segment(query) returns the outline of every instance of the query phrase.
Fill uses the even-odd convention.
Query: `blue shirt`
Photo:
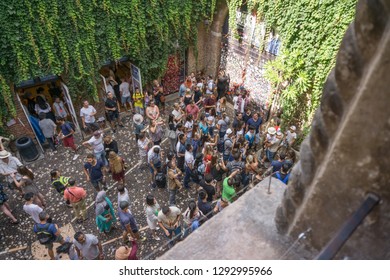
[[[55,224],[49,224],[49,226],[46,231],[50,233],[54,236],[57,232],[57,227],[56,229]],[[37,233],[40,229],[44,229],[48,223],[43,224],[39,223],[37,224],[35,224],[33,228],[34,232]]]
[[[252,118],[249,119],[247,123],[249,127],[250,126],[253,126],[255,128],[256,132],[256,134],[259,133],[259,127],[260,127],[262,123],[262,119],[259,117],[257,121],[253,121],[255,120]]]
[[[72,129],[69,124],[65,123],[62,125],[61,126],[61,130],[63,135],[65,136],[69,134],[70,134],[70,133]]]
[[[120,222],[121,225],[124,230],[126,230],[126,226],[129,225],[133,232],[137,232],[138,230],[137,224],[135,219],[133,215],[128,211],[126,212],[121,211],[123,210],[119,210],[118,215]]]
[[[201,129],[203,134],[206,135],[208,134],[208,128],[207,124],[203,125],[201,121],[199,124],[199,128]]]
[[[179,89],[179,95],[180,97],[184,96],[187,88],[184,84],[185,83],[181,84],[180,88]]]
[[[277,160],[273,160],[275,161],[272,161],[271,165],[273,168],[273,172],[279,171],[284,163],[284,162],[285,161],[281,162]]]
[[[87,162],[87,163],[84,164],[84,168],[88,171],[90,178],[91,181],[95,181],[101,179],[103,176],[103,174],[101,170],[104,166],[103,162],[101,160],[97,160],[97,162],[95,166],[92,166],[92,164]]]

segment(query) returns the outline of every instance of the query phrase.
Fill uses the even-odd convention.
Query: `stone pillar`
[[[308,228],[312,229],[310,239],[311,245],[318,250],[322,249],[335,233],[359,206],[368,192],[377,193],[383,200],[358,228],[344,245],[336,258],[348,257],[354,259],[390,259],[390,203],[390,133],[389,94],[390,82],[389,76],[390,39],[389,18],[390,0],[362,0],[358,3],[355,21],[351,24],[344,37],[337,58],[336,66],[329,76],[324,86],[321,105],[314,118],[311,133],[301,146],[301,161],[294,168],[289,186],[279,207],[275,218],[279,232],[290,234],[294,237]]]

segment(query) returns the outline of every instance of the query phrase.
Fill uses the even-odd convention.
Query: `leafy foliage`
[[[312,117],[319,104],[323,85],[329,73],[335,64],[336,54],[343,36],[348,26],[354,19],[356,0],[347,0],[343,1],[331,0],[247,0],[245,2],[249,10],[257,10],[257,16],[266,22],[267,28],[275,30],[281,38],[283,52],[273,61],[268,62],[266,69],[266,76],[273,85],[276,95],[280,95],[280,104],[283,108],[283,118],[285,124],[294,123],[303,127],[309,126]],[[238,0],[228,0],[231,16],[245,1]],[[231,30],[235,29],[235,25],[230,22]]]
[[[70,0],[66,1],[54,0],[15,0],[15,1],[0,1],[0,58],[0,78],[2,98],[0,105],[0,116],[3,120],[15,113],[6,84],[12,82],[16,83],[33,77],[51,74],[67,74],[70,91],[74,98],[87,97],[97,100],[97,91],[98,71],[104,62],[118,59],[123,56],[128,56],[131,61],[140,67],[146,82],[157,77],[163,73],[169,55],[193,45],[196,39],[197,23],[205,18],[210,18],[214,11],[216,1],[200,0]]]

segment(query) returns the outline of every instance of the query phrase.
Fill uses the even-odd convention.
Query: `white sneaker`
[[[75,154],[73,158],[73,160],[76,160],[79,156],[79,154]]]

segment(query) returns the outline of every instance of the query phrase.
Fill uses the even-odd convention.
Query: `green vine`
[[[283,123],[287,125],[291,123],[301,126],[303,131],[307,131],[314,113],[319,106],[323,85],[329,73],[334,66],[337,52],[343,36],[348,26],[354,20],[356,0],[339,1],[335,0],[277,0],[246,0],[247,9],[257,11],[258,18],[266,23],[267,32],[265,37],[268,37],[271,29],[275,31],[280,36],[282,44],[282,51],[276,59],[267,63],[266,68],[266,76],[272,85],[274,94],[272,99],[276,98],[283,109]],[[245,2],[241,0],[228,0],[230,15],[230,26],[232,31],[236,30],[235,18],[236,10]]]
[[[113,61],[125,56],[141,68],[144,83],[163,75],[166,65],[168,56],[184,50],[191,45],[195,45],[197,34],[196,24],[205,18],[212,19],[215,7],[216,0],[70,0],[66,1],[54,0],[19,0],[17,1],[0,1],[0,58],[0,81],[1,85],[0,116],[3,121],[1,125],[15,114],[14,106],[8,85],[39,76],[54,74],[66,74],[71,96],[77,100],[81,98],[98,99],[97,84],[99,80],[98,72],[102,64],[108,61]]]

